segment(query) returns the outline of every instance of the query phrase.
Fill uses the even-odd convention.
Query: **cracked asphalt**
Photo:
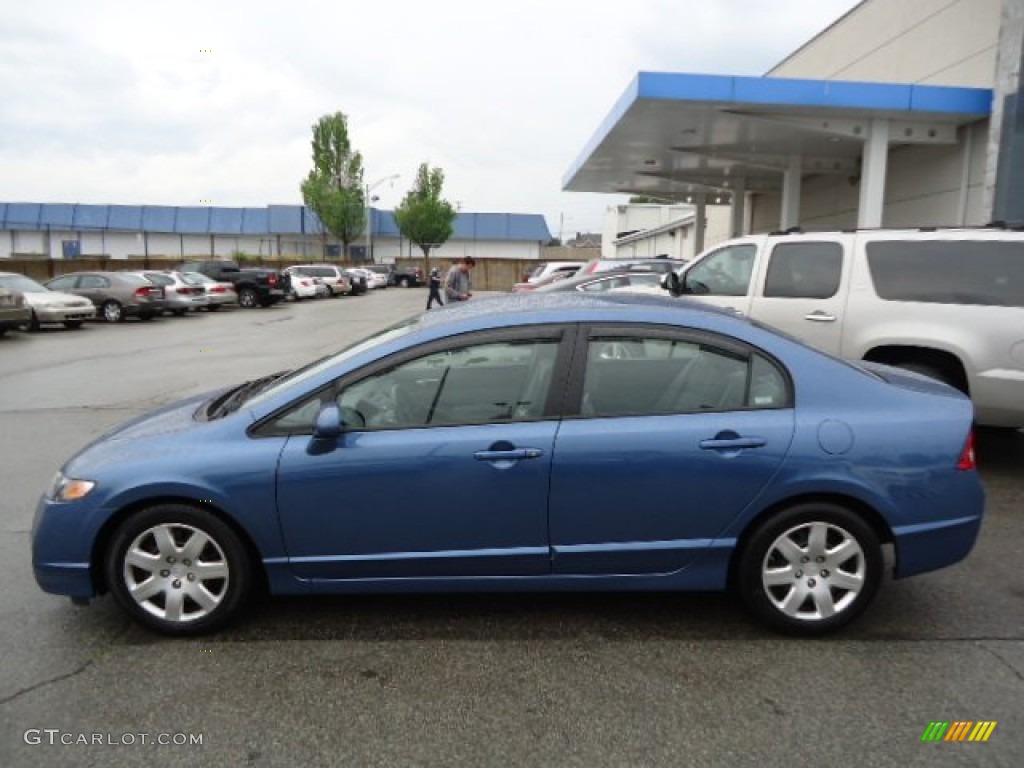
[[[872,609],[852,628],[827,640],[799,641],[772,635],[749,622],[733,599],[703,594],[396,596],[266,600],[230,630],[205,639],[167,640],[128,623],[106,597],[83,609],[38,590],[31,575],[28,533],[35,501],[65,458],[109,427],[165,402],[305,362],[423,307],[426,291],[393,289],[360,297],[115,326],[91,324],[78,333],[54,330],[0,339],[0,749],[0,766],[105,766],[490,765],[649,766],[940,765],[1021,766],[1024,758],[1024,434],[981,432],[977,449],[988,494],[988,515],[978,544],[969,560],[938,573],[886,584]],[[998,721],[988,743],[920,743],[922,732],[934,720]],[[201,736],[202,744],[142,744],[140,734]]]

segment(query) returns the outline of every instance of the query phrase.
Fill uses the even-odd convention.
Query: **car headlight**
[[[58,471],[46,496],[53,501],[66,502],[80,500],[89,494],[96,486],[95,482],[88,480],[66,477]]]

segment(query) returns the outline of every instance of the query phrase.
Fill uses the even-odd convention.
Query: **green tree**
[[[349,245],[363,234],[365,227],[365,201],[362,154],[352,149],[348,133],[347,118],[344,113],[337,112],[332,115],[323,115],[313,127],[312,150],[313,167],[300,187],[305,205],[315,211],[326,229],[343,243],[345,259],[349,259]]]
[[[457,215],[455,207],[441,197],[445,173],[439,168],[431,168],[426,162],[419,166],[415,182],[394,212],[395,221],[402,235],[422,249],[424,260],[424,274],[429,274],[429,256],[431,249],[440,246],[450,238],[454,230],[454,221]]]

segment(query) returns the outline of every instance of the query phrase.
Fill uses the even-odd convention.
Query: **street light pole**
[[[367,184],[364,189],[366,208],[367,240],[367,258],[371,263],[375,263],[372,254],[372,242],[373,234],[372,229],[371,206],[371,202],[378,198],[371,198],[371,192],[383,183],[396,180],[400,177],[400,174],[396,173],[382,178],[371,184]]]

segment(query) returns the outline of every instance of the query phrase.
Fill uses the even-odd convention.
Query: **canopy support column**
[[[862,159],[858,216],[857,228],[874,228],[881,227],[884,202],[889,138],[889,120],[877,118],[871,120],[869,132],[864,144]]]
[[[801,179],[801,155],[793,154],[788,157],[787,169],[783,172],[783,185],[780,216],[780,229],[785,230],[799,226],[800,214]]]

